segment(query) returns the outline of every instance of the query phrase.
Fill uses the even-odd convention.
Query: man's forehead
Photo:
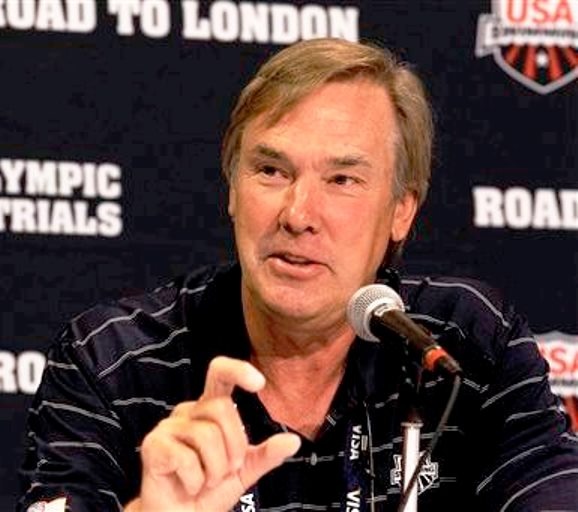
[[[357,78],[346,80],[330,81],[319,85],[288,104],[279,101],[266,110],[249,119],[245,125],[241,135],[241,145],[246,149],[256,150],[254,144],[261,145],[260,153],[264,154],[268,151],[271,156],[275,149],[273,144],[266,150],[265,145],[254,139],[254,135],[262,135],[284,129],[284,125],[299,109],[307,118],[309,110],[302,107],[319,92],[331,85],[338,85],[354,86],[341,89],[337,95],[324,96],[324,105],[339,111],[341,106],[348,101],[344,98],[347,96],[360,98],[359,104],[370,109],[373,114],[380,110],[380,103],[384,108],[382,117],[373,117],[373,122],[379,123],[378,133],[385,135],[394,144],[398,130],[398,123],[394,107],[390,95],[385,86],[367,78]],[[356,124],[361,132],[363,123],[367,121],[367,116],[360,115],[359,119]],[[312,117],[319,113],[318,104],[311,104],[311,113]],[[251,139],[250,149],[247,145],[248,135]]]
[[[286,93],[280,88],[276,100],[269,107],[249,118],[247,125],[262,128],[271,128],[281,121],[282,118],[290,114],[298,108],[304,103],[322,90],[334,85],[345,85],[363,88],[367,90],[379,90],[383,92],[383,102],[392,106],[392,101],[390,92],[386,86],[375,79],[364,75],[358,75],[351,77],[341,77],[328,80],[314,86],[296,90],[297,91]],[[337,105],[341,100],[335,99]]]

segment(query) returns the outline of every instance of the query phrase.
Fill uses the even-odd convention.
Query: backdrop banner
[[[543,354],[551,363],[551,382],[578,424],[578,0],[445,0],[331,1],[61,0],[0,0],[0,272],[2,321],[0,327],[0,510],[12,510],[18,493],[17,472],[22,456],[26,413],[46,363],[44,355],[66,321],[96,303],[159,286],[193,266],[235,258],[226,211],[227,192],[220,175],[219,149],[224,127],[237,94],[261,62],[274,51],[299,40],[327,36],[370,41],[395,49],[413,65],[429,86],[438,128],[432,188],[405,254],[403,272],[479,278],[499,288],[530,321]]]

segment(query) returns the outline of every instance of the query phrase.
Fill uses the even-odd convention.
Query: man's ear
[[[391,235],[391,241],[398,242],[404,240],[407,236],[410,230],[417,212],[417,198],[415,192],[409,191],[404,194],[400,199],[396,201],[394,212],[394,216],[392,224]]]
[[[234,219],[236,210],[236,203],[237,197],[235,187],[232,181],[232,179],[229,185],[229,189],[228,208],[227,208],[229,216],[233,219]]]

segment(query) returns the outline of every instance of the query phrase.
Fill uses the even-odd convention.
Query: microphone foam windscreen
[[[371,284],[361,288],[353,295],[349,301],[347,309],[347,315],[348,321],[355,332],[357,336],[367,341],[379,341],[379,339],[371,333],[370,328],[371,317],[376,311],[383,312],[390,310],[405,311],[403,302],[398,293],[389,286],[381,284]]]

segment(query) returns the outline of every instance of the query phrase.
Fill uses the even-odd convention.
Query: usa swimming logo
[[[578,0],[492,0],[492,14],[483,14],[479,16],[475,52],[478,58],[493,55],[495,61],[508,75],[536,93],[548,94],[570,83],[578,77]]]

